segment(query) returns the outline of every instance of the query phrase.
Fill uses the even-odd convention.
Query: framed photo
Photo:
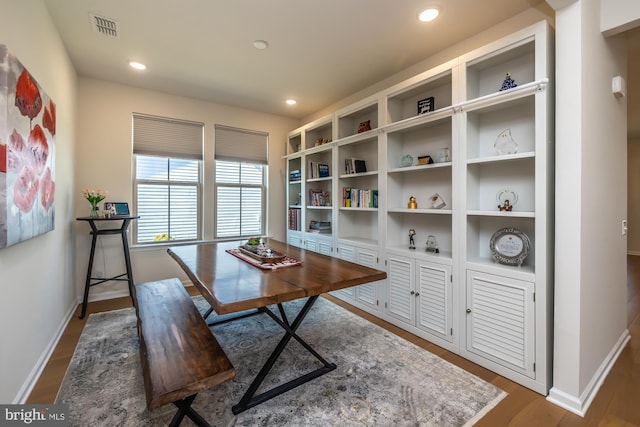
[[[435,107],[435,102],[434,97],[427,97],[429,98],[422,99],[418,101],[417,106],[417,113],[418,115],[433,111],[434,111]]]
[[[129,208],[127,202],[105,202],[103,208],[105,212],[109,212],[110,215],[125,216],[130,214]]]
[[[524,261],[529,254],[531,245],[529,237],[525,233],[513,228],[507,227],[499,230],[494,233],[490,240],[490,250],[495,260],[501,264],[517,266],[521,266]]]

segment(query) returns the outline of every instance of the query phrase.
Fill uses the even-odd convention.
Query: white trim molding
[[[12,404],[25,404],[28,398],[40,377],[58,343],[62,336],[70,320],[75,312],[78,305],[75,301],[71,306],[52,338],[38,359],[13,401]]]
[[[579,398],[556,388],[552,387],[547,398],[548,401],[582,417],[584,417],[593,400],[622,351],[630,339],[629,331],[626,328],[616,343],[592,378]]]

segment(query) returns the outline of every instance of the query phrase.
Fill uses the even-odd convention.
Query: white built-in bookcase
[[[552,35],[547,23],[541,22],[420,74],[289,133],[287,144],[287,177],[294,169],[301,172],[301,180],[287,183],[287,208],[299,210],[299,230],[287,230],[287,243],[387,271],[387,280],[337,292],[336,296],[545,395],[551,386],[553,258],[553,146]],[[532,249],[520,267],[494,262],[489,245],[494,232],[508,226],[528,235]],[[377,207],[347,207],[342,205],[343,188],[377,190]],[[518,147],[516,154],[500,154],[494,146],[497,136],[508,129]],[[519,199],[511,212],[499,211],[496,195],[503,190],[516,192]],[[309,189],[322,190],[331,194],[331,206],[311,206]],[[331,234],[318,234],[307,231],[310,221],[331,221]],[[344,163],[349,159],[364,160],[367,172],[347,173]],[[330,176],[309,178],[312,162],[329,165]],[[434,111],[418,114],[418,101],[434,97]],[[514,88],[499,91],[507,71],[518,85]],[[439,253],[426,252],[426,238],[436,236]],[[439,209],[432,208],[430,196],[438,193],[447,205]],[[409,229],[415,230],[416,249],[409,249]],[[434,163],[418,164],[418,157],[431,156]],[[447,148],[450,158],[440,161],[438,151]],[[361,122],[369,122],[370,130],[358,133]],[[416,197],[418,208],[408,208],[409,197]],[[411,156],[413,165],[402,164],[404,157]]]

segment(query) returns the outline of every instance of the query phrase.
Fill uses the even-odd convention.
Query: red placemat
[[[298,260],[285,256],[285,258],[278,262],[261,262],[248,256],[244,254],[238,249],[227,249],[226,252],[252,265],[261,269],[268,270],[274,270],[280,268],[288,267],[302,264],[302,262]]]

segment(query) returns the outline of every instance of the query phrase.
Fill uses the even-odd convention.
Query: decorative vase
[[[90,217],[95,218],[99,217],[99,210],[98,203],[91,203]]]

